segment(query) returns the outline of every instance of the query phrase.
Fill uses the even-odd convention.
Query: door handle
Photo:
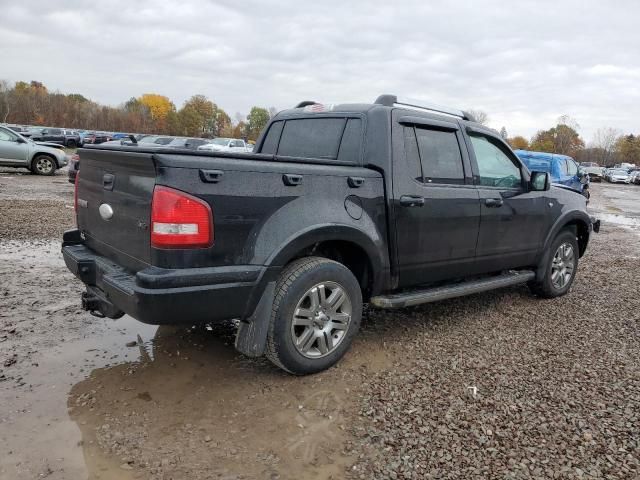
[[[407,195],[402,195],[400,198],[400,205],[407,207],[420,207],[424,205],[425,201],[424,197],[419,196]]]
[[[486,199],[485,200],[485,205],[490,208],[494,208],[501,207],[504,203],[503,199],[499,198],[488,198]]]

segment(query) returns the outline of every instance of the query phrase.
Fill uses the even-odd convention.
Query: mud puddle
[[[365,332],[339,367],[308,378],[293,377],[280,371],[264,359],[249,359],[238,354],[233,347],[235,328],[233,323],[203,327],[159,327],[142,324],[126,316],[118,320],[96,319],[78,308],[82,286],[65,268],[58,241],[13,241],[0,241],[0,471],[0,479],[118,479],[139,478],[314,479],[343,478],[345,469],[351,464],[348,417],[356,410],[355,389],[374,371],[389,367],[392,356],[380,341],[376,331]]]

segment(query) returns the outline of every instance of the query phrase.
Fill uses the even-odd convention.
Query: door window
[[[576,165],[573,161],[569,160],[567,160],[567,166],[568,174],[571,176],[576,176],[578,172],[578,169]]]
[[[50,135],[62,135],[62,131],[58,129],[52,129],[47,132]]]
[[[1,129],[0,130],[0,141],[16,141],[17,137],[14,135],[5,130]]]
[[[405,150],[410,167],[414,170],[417,179],[425,183],[464,184],[464,173],[461,154],[456,132],[436,130],[415,126],[417,127],[405,127]]]
[[[487,137],[479,135],[470,135],[471,140],[475,155],[478,168],[479,178],[479,184],[483,186],[510,188],[517,188],[521,186],[521,174],[520,169],[501,147],[492,141]]]

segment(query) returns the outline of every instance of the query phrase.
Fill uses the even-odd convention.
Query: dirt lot
[[[601,234],[595,236],[568,296],[543,302],[521,287],[393,312],[367,311],[361,333],[344,361],[325,373],[300,379],[285,374],[263,360],[247,360],[233,350],[234,324],[180,330],[143,325],[126,316],[118,321],[96,319],[79,309],[80,284],[66,271],[58,250],[62,231],[73,226],[72,189],[63,171],[48,179],[0,169],[0,479],[141,479],[514,478],[639,478],[640,461],[640,186],[594,185],[591,209],[604,220]]]

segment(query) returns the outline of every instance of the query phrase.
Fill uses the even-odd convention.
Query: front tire
[[[31,166],[31,170],[34,174],[41,175],[52,176],[55,172],[57,167],[56,162],[53,158],[47,155],[37,155],[33,160]]]
[[[544,298],[554,298],[566,294],[569,290],[574,280],[578,269],[579,249],[575,233],[571,229],[566,229],[561,231],[552,243],[545,257],[544,274],[541,280],[532,282],[529,285],[532,292]]]
[[[72,148],[77,148],[77,142],[74,140],[68,140],[67,143],[67,148],[74,149]]]
[[[350,270],[340,263],[320,257],[307,257],[293,262],[284,269],[277,283],[267,339],[266,356],[276,365],[292,374],[301,375],[316,373],[332,366],[345,354],[359,329],[362,312],[362,296],[359,283]]]

